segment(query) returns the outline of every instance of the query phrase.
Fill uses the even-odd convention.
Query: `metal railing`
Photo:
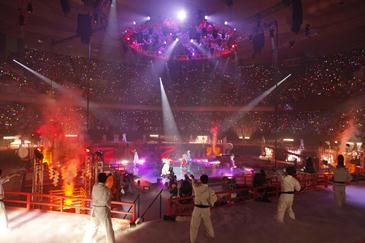
[[[159,215],[161,219],[162,217],[162,195],[163,189],[161,189],[154,198],[142,214],[139,219],[142,221],[144,220],[144,217],[149,210],[155,202],[157,199],[158,197],[159,199]]]
[[[229,207],[249,199],[252,197],[252,191],[248,188],[241,188],[239,189],[235,189],[223,191],[215,192],[217,196],[217,200],[214,207],[224,206],[228,206]],[[180,197],[172,198],[168,199],[167,215],[172,216],[190,216],[194,207],[194,196],[188,196],[186,197]]]
[[[8,206],[25,208],[27,210],[35,209],[36,208],[41,209],[45,209],[48,211],[53,211],[73,213],[88,214],[91,210],[91,199],[87,198],[76,197],[34,193],[22,192],[6,192],[6,197],[4,201]],[[130,216],[129,222],[133,222],[137,219],[137,215],[136,202],[122,202],[112,201],[111,206],[112,210],[111,211],[113,218],[121,218],[116,216],[124,215]],[[130,210],[126,211],[121,210],[117,210],[116,207],[125,205],[130,206]],[[70,210],[74,208],[74,211]]]
[[[137,207],[137,215],[135,216],[139,217],[140,211],[140,194],[138,194],[136,198],[133,202],[134,205],[130,206],[127,212],[130,212],[132,208],[136,205]],[[125,214],[124,217],[124,219],[129,215]]]
[[[221,191],[215,192],[218,198],[217,202],[215,203],[215,207],[222,206],[232,206],[249,199],[257,199],[264,189],[268,195],[278,197],[280,194],[280,184],[277,178],[273,177],[269,178],[267,182],[264,186],[254,187],[252,184],[252,179],[252,175],[242,176],[242,183],[239,188],[231,190]],[[182,197],[172,198],[168,199],[168,207],[166,212],[168,216],[191,216],[194,207],[193,196],[186,197]],[[322,186],[327,188],[329,184],[329,175],[323,174],[298,174],[297,178],[302,186],[306,190],[312,190],[318,187]]]

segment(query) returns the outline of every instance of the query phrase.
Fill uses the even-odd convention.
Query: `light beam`
[[[160,82],[161,96],[162,109],[163,117],[163,126],[165,137],[169,137],[174,139],[176,141],[180,141],[180,135],[170,106],[162,81],[161,77],[159,77]]]
[[[271,93],[280,85],[285,81],[292,75],[290,74],[277,83],[260,95],[253,100],[248,104],[240,109],[239,110],[236,114],[231,117],[224,120],[222,124],[221,131],[221,133],[227,131],[227,130],[241,119],[250,111],[255,107],[265,98]]]

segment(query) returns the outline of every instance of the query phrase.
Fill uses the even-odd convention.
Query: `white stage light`
[[[208,20],[208,16],[206,14],[204,17],[205,20]]]
[[[228,25],[228,21],[226,21],[225,20],[224,25]]]
[[[187,15],[186,11],[184,10],[180,10],[177,14],[177,18],[182,21],[184,21],[186,19]]]
[[[148,16],[146,18],[147,21],[151,20],[151,18],[152,17]]]

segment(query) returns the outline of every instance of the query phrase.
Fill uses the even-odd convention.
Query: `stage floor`
[[[12,208],[7,210],[8,214],[9,228],[8,230],[0,230],[0,243],[27,243],[31,242],[38,243],[82,243],[86,234],[90,220],[90,216],[77,214],[53,212],[50,211],[44,212],[37,210],[28,211],[24,209],[16,209]],[[125,230],[129,228],[129,224],[125,221],[113,220],[113,227],[117,238]],[[98,242],[104,242],[103,232],[98,232]]]
[[[249,201],[236,206],[215,208],[212,212],[212,218],[216,236],[213,240],[205,238],[203,226],[201,228],[198,240],[202,242],[217,243],[230,242],[235,243],[244,242],[251,243],[262,242],[285,243],[291,242],[302,243],[361,243],[365,242],[365,183],[354,183],[348,187],[348,205],[341,209],[335,205],[331,188],[322,190],[298,193],[295,199],[294,208],[297,218],[296,222],[288,219],[284,224],[278,224],[275,220],[275,215],[277,204],[276,199],[271,203]],[[88,222],[89,217],[85,215],[51,212],[43,213],[39,211],[9,210],[10,232],[0,232],[0,243],[26,243],[30,242],[43,243],[71,243],[82,242]],[[189,217],[184,220],[176,222],[157,220],[146,222],[131,228],[127,225],[114,222],[114,226],[117,242],[139,243],[184,243],[189,242]],[[99,243],[104,242],[103,236],[99,235]]]

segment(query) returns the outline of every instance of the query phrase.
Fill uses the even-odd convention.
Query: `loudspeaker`
[[[0,61],[2,61],[6,59],[6,35],[2,33],[0,33]]]
[[[302,4],[301,0],[293,0],[292,3],[292,28],[291,28],[294,33],[298,33],[300,30],[303,20],[303,11]]]
[[[24,50],[24,42],[22,39],[14,38],[16,37],[7,36],[6,34],[0,33],[0,61],[2,61],[6,59],[10,55],[15,55]]]
[[[90,16],[87,14],[80,14],[78,15],[77,24],[77,34],[80,35],[81,41],[83,43],[87,44],[90,42],[90,38],[92,33],[91,20],[91,16]]]
[[[61,7],[64,14],[65,15],[67,15],[70,11],[70,7],[69,0],[60,0]]]

